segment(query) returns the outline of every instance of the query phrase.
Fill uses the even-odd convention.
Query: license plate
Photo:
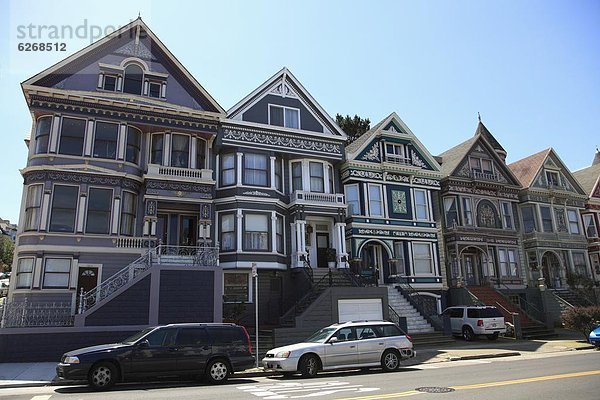
[[[492,327],[496,327],[497,326],[496,323],[492,323],[491,325]]]

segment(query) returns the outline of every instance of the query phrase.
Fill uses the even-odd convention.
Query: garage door
[[[382,299],[353,299],[349,300],[338,300],[338,318],[340,323],[359,320],[382,320],[383,318]]]

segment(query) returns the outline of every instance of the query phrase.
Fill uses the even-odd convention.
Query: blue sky
[[[66,43],[67,52],[25,53],[17,50],[18,43],[37,41],[18,38],[18,25],[63,25],[105,28],[124,25],[141,13],[142,18],[207,90],[227,110],[283,66],[287,66],[329,114],[359,114],[375,123],[395,110],[433,155],[438,154],[474,135],[478,115],[507,151],[509,163],[551,146],[572,171],[591,165],[595,147],[600,145],[600,1],[590,0],[558,1],[283,1],[100,1],[30,1],[0,0],[0,112],[2,117],[0,183],[0,217],[17,222],[23,182],[18,170],[26,165],[26,148],[22,140],[31,128],[31,119],[18,83],[89,44],[91,38],[55,40]]]

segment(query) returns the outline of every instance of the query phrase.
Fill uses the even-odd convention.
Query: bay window
[[[458,213],[456,201],[456,197],[446,197],[443,199],[446,222],[446,225],[449,227],[460,224],[458,222]]]
[[[277,214],[276,219],[276,251],[281,254],[285,253],[284,252],[284,221],[282,216]]]
[[[65,155],[82,156],[83,152],[85,132],[86,128],[86,120],[80,119],[68,118],[64,117],[62,119],[60,135],[60,140],[58,152]]]
[[[368,184],[368,190],[369,212],[369,216],[383,216],[383,209],[382,188],[380,185],[372,184]]]
[[[533,206],[525,206],[521,208],[521,212],[523,221],[523,228],[525,233],[533,232],[537,230],[537,226],[535,217],[534,208]]]
[[[86,233],[104,234],[108,234],[110,229],[112,202],[112,189],[106,189],[90,188],[89,191],[86,224]]]
[[[540,211],[542,226],[543,232],[553,232],[553,224],[551,212],[551,208],[546,206],[540,206]]]
[[[324,172],[322,163],[314,162],[309,162],[310,178],[310,188],[311,192],[319,192],[324,193]]]
[[[221,157],[221,186],[234,185],[236,178],[235,174],[236,156],[232,152],[228,154],[223,154]]]
[[[20,258],[17,263],[16,278],[16,288],[19,289],[25,288],[27,289],[31,288],[32,284],[33,271],[35,260],[34,258]]]
[[[269,217],[265,214],[248,214],[250,213],[244,215],[244,250],[265,251],[269,249],[269,231],[268,227]]]
[[[128,127],[127,130],[126,151],[125,160],[131,163],[138,164],[140,159],[141,137],[141,132],[135,128],[131,127]]]
[[[302,180],[302,163],[300,162],[292,162],[291,166],[292,172],[292,190],[294,191],[301,190],[303,189]]]
[[[151,152],[150,163],[154,164],[163,165],[163,154],[164,134],[153,134],[151,142]]]
[[[246,185],[259,186],[268,186],[268,169],[267,156],[260,154],[245,154],[244,157],[243,183]]]
[[[598,237],[598,234],[594,216],[593,214],[585,214],[583,215],[584,227],[585,231],[588,238],[594,238]]]
[[[35,138],[35,154],[47,153],[52,122],[52,116],[38,118],[37,122]]]
[[[463,224],[467,226],[472,226],[474,221],[473,222],[472,202],[471,198],[467,197],[463,197],[462,200],[462,206]]]
[[[116,158],[119,125],[117,124],[102,122],[98,121],[95,125],[94,143],[93,150],[93,157],[99,158],[114,159]]]
[[[206,143],[205,141],[201,139],[197,139],[196,144],[196,168],[198,169],[202,169],[206,168]]]
[[[280,191],[281,193],[283,190],[283,176],[282,165],[281,161],[276,159],[275,162],[275,169],[274,173],[275,177],[275,184],[276,190]]]
[[[513,229],[512,211],[512,207],[510,202],[502,202],[500,203],[501,207],[501,211],[503,223],[503,228],[506,229]]]
[[[75,221],[77,208],[79,188],[75,186],[54,185],[54,190],[51,212],[50,227],[50,232],[74,232],[75,228]]]
[[[40,216],[40,211],[42,196],[43,185],[39,184],[34,185],[30,185],[27,189],[27,195],[25,207],[24,229],[25,231],[32,230],[36,230],[39,228]]]
[[[71,264],[71,259],[65,258],[46,258],[43,279],[43,288],[60,288],[65,289],[69,287]]]
[[[221,250],[226,251],[236,251],[236,242],[235,223],[236,219],[234,214],[221,214],[220,230],[220,234]]]
[[[189,166],[189,150],[190,136],[177,134],[171,134],[171,161],[170,165],[173,167],[188,168]]]

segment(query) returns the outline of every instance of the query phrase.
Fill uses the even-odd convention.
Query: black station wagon
[[[203,376],[211,383],[224,383],[232,373],[252,367],[255,361],[248,333],[244,327],[231,324],[172,324],[163,326],[148,328],[118,343],[83,348],[65,353],[56,369],[58,378],[72,380],[87,380],[93,388],[100,390],[109,388],[118,382],[177,376]]]

